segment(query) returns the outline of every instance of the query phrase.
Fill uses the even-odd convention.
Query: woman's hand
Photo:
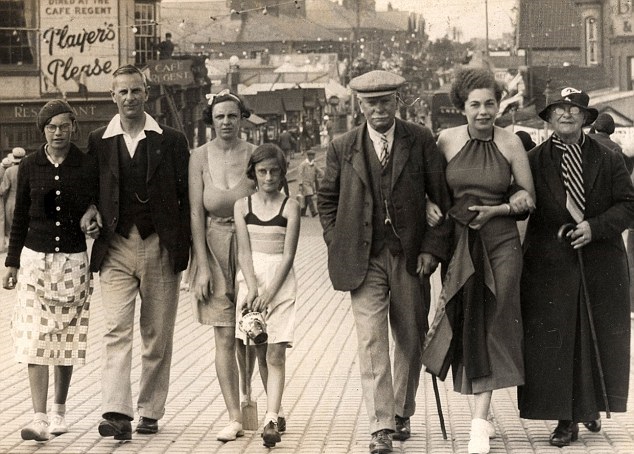
[[[570,245],[572,245],[574,249],[578,249],[587,245],[592,241],[592,234],[590,224],[585,220],[578,224],[577,224],[576,228],[568,233],[567,236],[571,241]]]
[[[2,284],[4,289],[8,289],[10,290],[14,289],[17,283],[18,268],[14,267],[8,267],[4,277],[3,278],[3,282]]]
[[[532,212],[536,207],[535,203],[533,199],[528,191],[522,189],[517,192],[510,197],[509,204],[511,207],[511,212],[518,214],[528,212]]]
[[[194,296],[196,300],[204,303],[208,302],[213,293],[213,287],[211,277],[209,270],[205,267],[201,267],[198,271],[196,277],[193,287]]]
[[[478,215],[473,219],[469,225],[469,227],[475,230],[478,230],[485,224],[494,216],[498,215],[498,207],[492,206],[484,206],[476,205],[468,207],[468,211],[477,211]]]
[[[429,227],[435,227],[440,224],[441,224],[444,218],[443,214],[438,205],[427,199],[426,204],[426,215],[427,223]]]

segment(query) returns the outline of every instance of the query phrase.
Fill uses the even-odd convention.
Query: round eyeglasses
[[[60,125],[48,124],[44,127],[44,130],[49,133],[56,133],[57,129],[58,129],[63,133],[68,133],[72,128],[72,123],[65,123]]]
[[[563,114],[567,112],[572,115],[578,115],[582,112],[581,108],[580,108],[576,106],[564,107],[558,106],[553,109],[553,112],[558,116],[562,116]]]

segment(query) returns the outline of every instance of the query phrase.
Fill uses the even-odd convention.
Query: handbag
[[[471,206],[478,205],[482,205],[482,202],[480,198],[474,195],[467,195],[462,197],[452,206],[448,212],[449,217],[450,217],[463,226],[467,226],[480,213],[477,211],[471,211],[467,209]]]

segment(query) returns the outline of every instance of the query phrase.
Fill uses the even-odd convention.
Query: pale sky
[[[461,41],[467,41],[474,37],[485,38],[486,33],[485,20],[485,3],[488,3],[489,31],[490,39],[501,38],[503,33],[512,31],[512,20],[516,20],[516,12],[511,9],[518,4],[520,0],[376,0],[377,10],[382,11],[386,10],[388,2],[391,2],[394,9],[422,13],[427,23],[427,32],[432,39],[438,39],[445,35],[450,27],[458,27],[462,32]],[[201,0],[162,0],[167,3],[174,2],[200,1]],[[281,3],[289,0],[280,0]]]
[[[474,37],[486,38],[485,17],[485,0],[376,0],[377,10],[386,10],[388,2],[391,2],[394,9],[422,13],[427,23],[427,32],[433,40],[445,35],[448,29],[455,26],[461,30],[463,35],[461,41],[467,41]],[[511,32],[513,27],[511,20],[515,21],[517,16],[516,11],[511,9],[520,3],[516,0],[488,0],[489,35],[490,39],[501,38],[503,33]]]

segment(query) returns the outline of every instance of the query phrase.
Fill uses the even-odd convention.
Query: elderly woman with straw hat
[[[521,418],[559,420],[550,437],[550,444],[559,447],[567,446],[579,437],[578,422],[594,433],[601,430],[600,412],[622,412],[626,410],[629,374],[630,330],[627,257],[621,234],[634,221],[634,190],[622,157],[585,134],[582,128],[597,119],[597,110],[588,106],[590,97],[583,91],[573,88],[565,88],[558,99],[546,106],[538,115],[555,130],[550,138],[528,153],[536,194],[536,208],[529,218],[524,245],[524,264],[521,282],[521,302],[525,341],[525,384],[519,388],[519,408]]]

